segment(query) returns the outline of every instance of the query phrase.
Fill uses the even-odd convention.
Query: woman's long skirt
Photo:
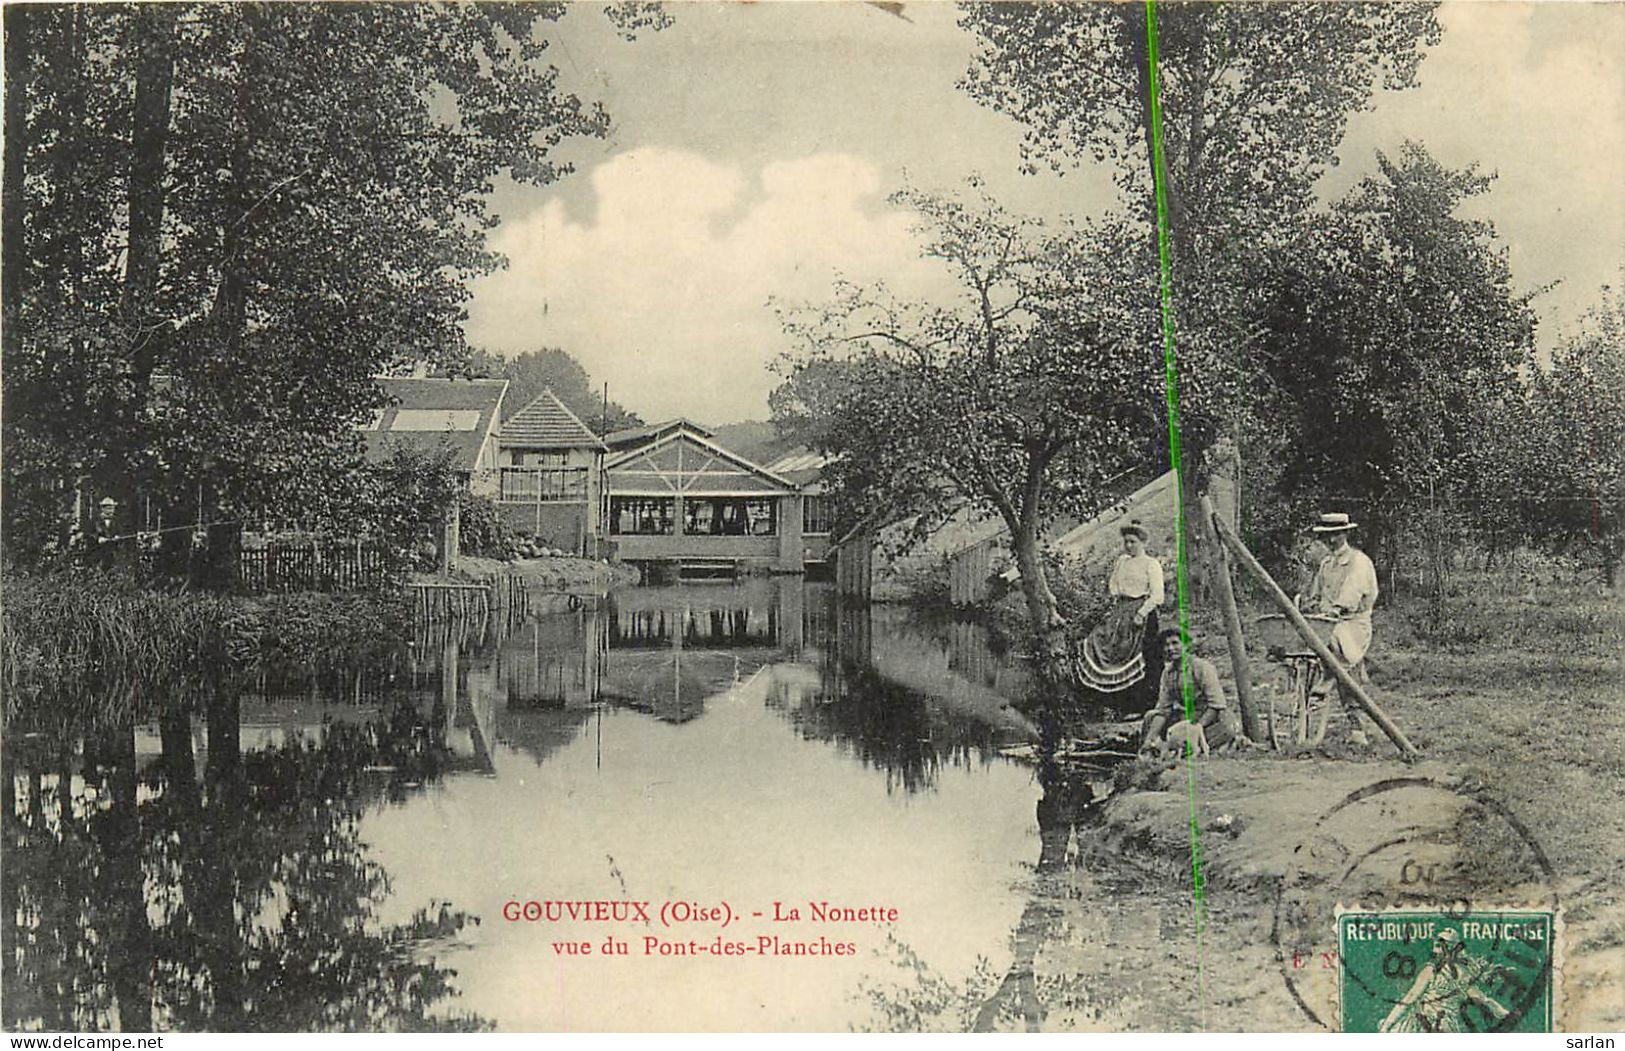
[[[1144,598],[1120,598],[1086,639],[1076,660],[1076,673],[1080,682],[1088,688],[1105,693],[1116,693],[1127,689],[1142,681],[1148,673],[1147,653],[1154,651],[1154,643],[1158,633],[1158,618],[1155,609],[1149,613],[1144,624],[1136,624],[1134,618]]]

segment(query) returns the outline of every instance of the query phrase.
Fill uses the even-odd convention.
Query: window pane
[[[749,524],[749,534],[755,536],[776,536],[776,512],[777,500],[773,498],[743,500],[743,509]]]
[[[718,517],[715,501],[701,498],[685,500],[685,533],[692,535],[712,535],[718,526]]]
[[[544,469],[525,467],[511,467],[501,469],[501,499],[511,501],[579,501],[585,499],[586,487],[586,471],[579,468],[557,469]]]
[[[671,498],[611,497],[610,529],[611,535],[670,535],[674,534],[675,514],[675,500]]]
[[[828,534],[832,528],[829,499],[821,495],[810,495],[805,497],[803,533],[810,535]]]

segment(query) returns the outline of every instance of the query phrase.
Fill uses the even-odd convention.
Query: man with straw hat
[[[1336,619],[1327,645],[1353,674],[1364,677],[1362,662],[1373,637],[1371,611],[1378,594],[1377,576],[1371,558],[1349,543],[1349,536],[1357,526],[1345,513],[1322,513],[1311,531],[1331,545],[1331,553],[1323,558],[1308,591],[1299,604],[1306,612]],[[1339,693],[1349,722],[1351,743],[1362,748],[1369,743],[1362,720],[1362,711],[1357,701],[1339,687]],[[1316,696],[1324,698],[1334,680],[1328,672],[1327,679],[1316,689]]]

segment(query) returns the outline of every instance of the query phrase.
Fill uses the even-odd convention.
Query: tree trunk
[[[152,4],[138,8],[140,52],[137,58],[131,141],[131,161],[128,174],[129,236],[122,307],[133,332],[132,346],[137,378],[141,383],[150,377],[151,364],[156,358],[148,328],[155,314],[153,298],[157,290],[161,255],[161,236],[165,205],[165,180],[174,68],[173,48],[176,14],[173,5]]]
[[[36,40],[50,48],[52,71],[59,78],[68,70],[74,75],[72,86],[63,92],[60,117],[68,142],[55,149],[50,179],[59,192],[52,203],[66,215],[76,217],[84,214],[79,174],[87,131],[84,127],[86,105],[83,78],[77,75],[84,67],[84,50],[81,28],[83,5],[67,5],[54,11],[54,34],[35,33]],[[72,394],[65,394],[64,400],[87,418],[98,408],[83,367],[88,355],[85,336],[77,329],[63,340],[61,363],[54,367],[47,363],[46,370],[66,377]],[[85,231],[79,222],[70,222],[61,264],[64,273],[53,282],[58,282],[62,297],[54,305],[72,317],[81,313],[87,298],[81,294],[85,278],[84,253]]]
[[[206,589],[219,592],[234,593],[241,590],[242,523],[238,522],[211,522],[207,529],[207,550],[200,569],[199,585]]]
[[[1211,601],[1212,570],[1211,565],[1214,555],[1207,537],[1207,528],[1200,514],[1201,499],[1208,487],[1208,480],[1203,471],[1188,458],[1181,461],[1178,481],[1180,492],[1179,516],[1184,542],[1184,562],[1182,574],[1176,566],[1176,586],[1182,577],[1186,593],[1177,597],[1179,605],[1192,609],[1206,605]]]
[[[1145,12],[1142,5],[1124,4],[1118,8],[1121,21],[1118,31],[1119,43],[1134,84],[1137,123],[1145,143],[1147,171],[1153,178],[1153,196],[1157,177],[1152,104],[1149,45]],[[1148,203],[1150,219],[1154,229],[1157,219],[1154,195]]]
[[[228,358],[235,352],[245,331],[249,285],[244,269],[250,251],[254,188],[255,149],[264,129],[265,115],[259,94],[264,83],[263,58],[256,43],[262,34],[263,12],[254,4],[241,7],[245,33],[245,57],[236,87],[235,114],[238,126],[231,161],[231,203],[224,220],[220,280],[210,315],[211,336]]]
[[[135,11],[138,52],[135,62],[134,102],[131,129],[131,158],[127,174],[128,244],[120,310],[125,334],[131,391],[123,405],[120,425],[125,434],[125,460],[115,475],[119,506],[116,532],[129,535],[141,529],[140,511],[146,444],[141,433],[142,417],[149,404],[153,376],[165,354],[170,333],[155,303],[159,281],[174,60],[175,4],[145,4]]]
[[[1018,529],[1012,532],[1011,541],[1032,628],[1038,635],[1043,636],[1063,626],[1064,622],[1059,613],[1057,601],[1047,582],[1047,575],[1039,547],[1036,525],[1024,522]]]
[[[143,874],[142,851],[133,722],[126,722],[110,734],[106,756],[111,765],[106,778],[112,805],[102,816],[99,827],[103,861],[107,867],[105,889],[111,909],[108,950],[109,978],[116,998],[120,1027],[122,1032],[146,1032],[152,1029],[153,984],[152,976],[153,958]]]
[[[1178,316],[1175,308],[1176,274],[1188,270],[1192,247],[1184,219],[1183,199],[1166,163],[1166,141],[1164,137],[1163,163],[1159,165],[1156,147],[1158,132],[1154,122],[1150,44],[1144,8],[1137,5],[1122,5],[1122,25],[1119,40],[1135,80],[1137,117],[1147,153],[1146,163],[1152,186],[1149,214],[1160,277],[1163,214],[1158,209],[1157,194],[1165,207],[1168,241],[1167,323]],[[1177,458],[1170,456],[1178,473],[1180,496],[1180,524],[1185,546],[1182,574],[1176,567],[1175,582],[1184,581],[1189,594],[1180,596],[1181,604],[1194,605],[1207,601],[1210,553],[1203,541],[1206,530],[1199,511],[1200,497],[1207,488],[1203,470],[1206,443],[1178,422],[1177,367],[1169,422],[1171,455],[1175,435],[1180,446]]]
[[[28,6],[16,5],[6,11],[3,21],[4,41],[4,122],[11,140],[4,151],[3,184],[0,188],[0,271],[6,276],[0,290],[0,332],[5,336],[7,355],[17,350],[18,324],[25,284],[26,250],[24,239],[24,156],[27,139],[26,118],[31,25],[34,15]]]

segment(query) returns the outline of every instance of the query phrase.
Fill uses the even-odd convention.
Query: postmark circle
[[[1423,985],[1464,989],[1486,1013],[1491,1012],[1468,980],[1494,966],[1496,979],[1517,988],[1508,1005],[1494,1004],[1494,1029],[1513,1028],[1536,1004],[1549,1011],[1551,998],[1540,1000],[1539,991],[1550,987],[1557,939],[1555,873],[1543,849],[1519,819],[1485,790],[1412,775],[1379,781],[1354,791],[1318,817],[1296,849],[1277,890],[1271,936],[1287,990],[1307,1019],[1327,1030],[1339,1027],[1342,982],[1369,1007],[1379,1001],[1400,1006],[1394,983],[1413,983],[1412,999]],[[1343,956],[1341,911],[1369,920],[1391,912],[1397,924],[1412,916],[1414,933],[1401,926],[1397,952]],[[1495,920],[1506,910],[1543,910],[1553,918],[1543,952],[1531,965],[1529,944],[1504,934],[1522,930],[1512,919]],[[1434,943],[1439,935],[1459,939],[1463,932],[1486,935],[1466,950]],[[1420,941],[1431,916],[1440,930],[1412,951],[1406,933]]]

